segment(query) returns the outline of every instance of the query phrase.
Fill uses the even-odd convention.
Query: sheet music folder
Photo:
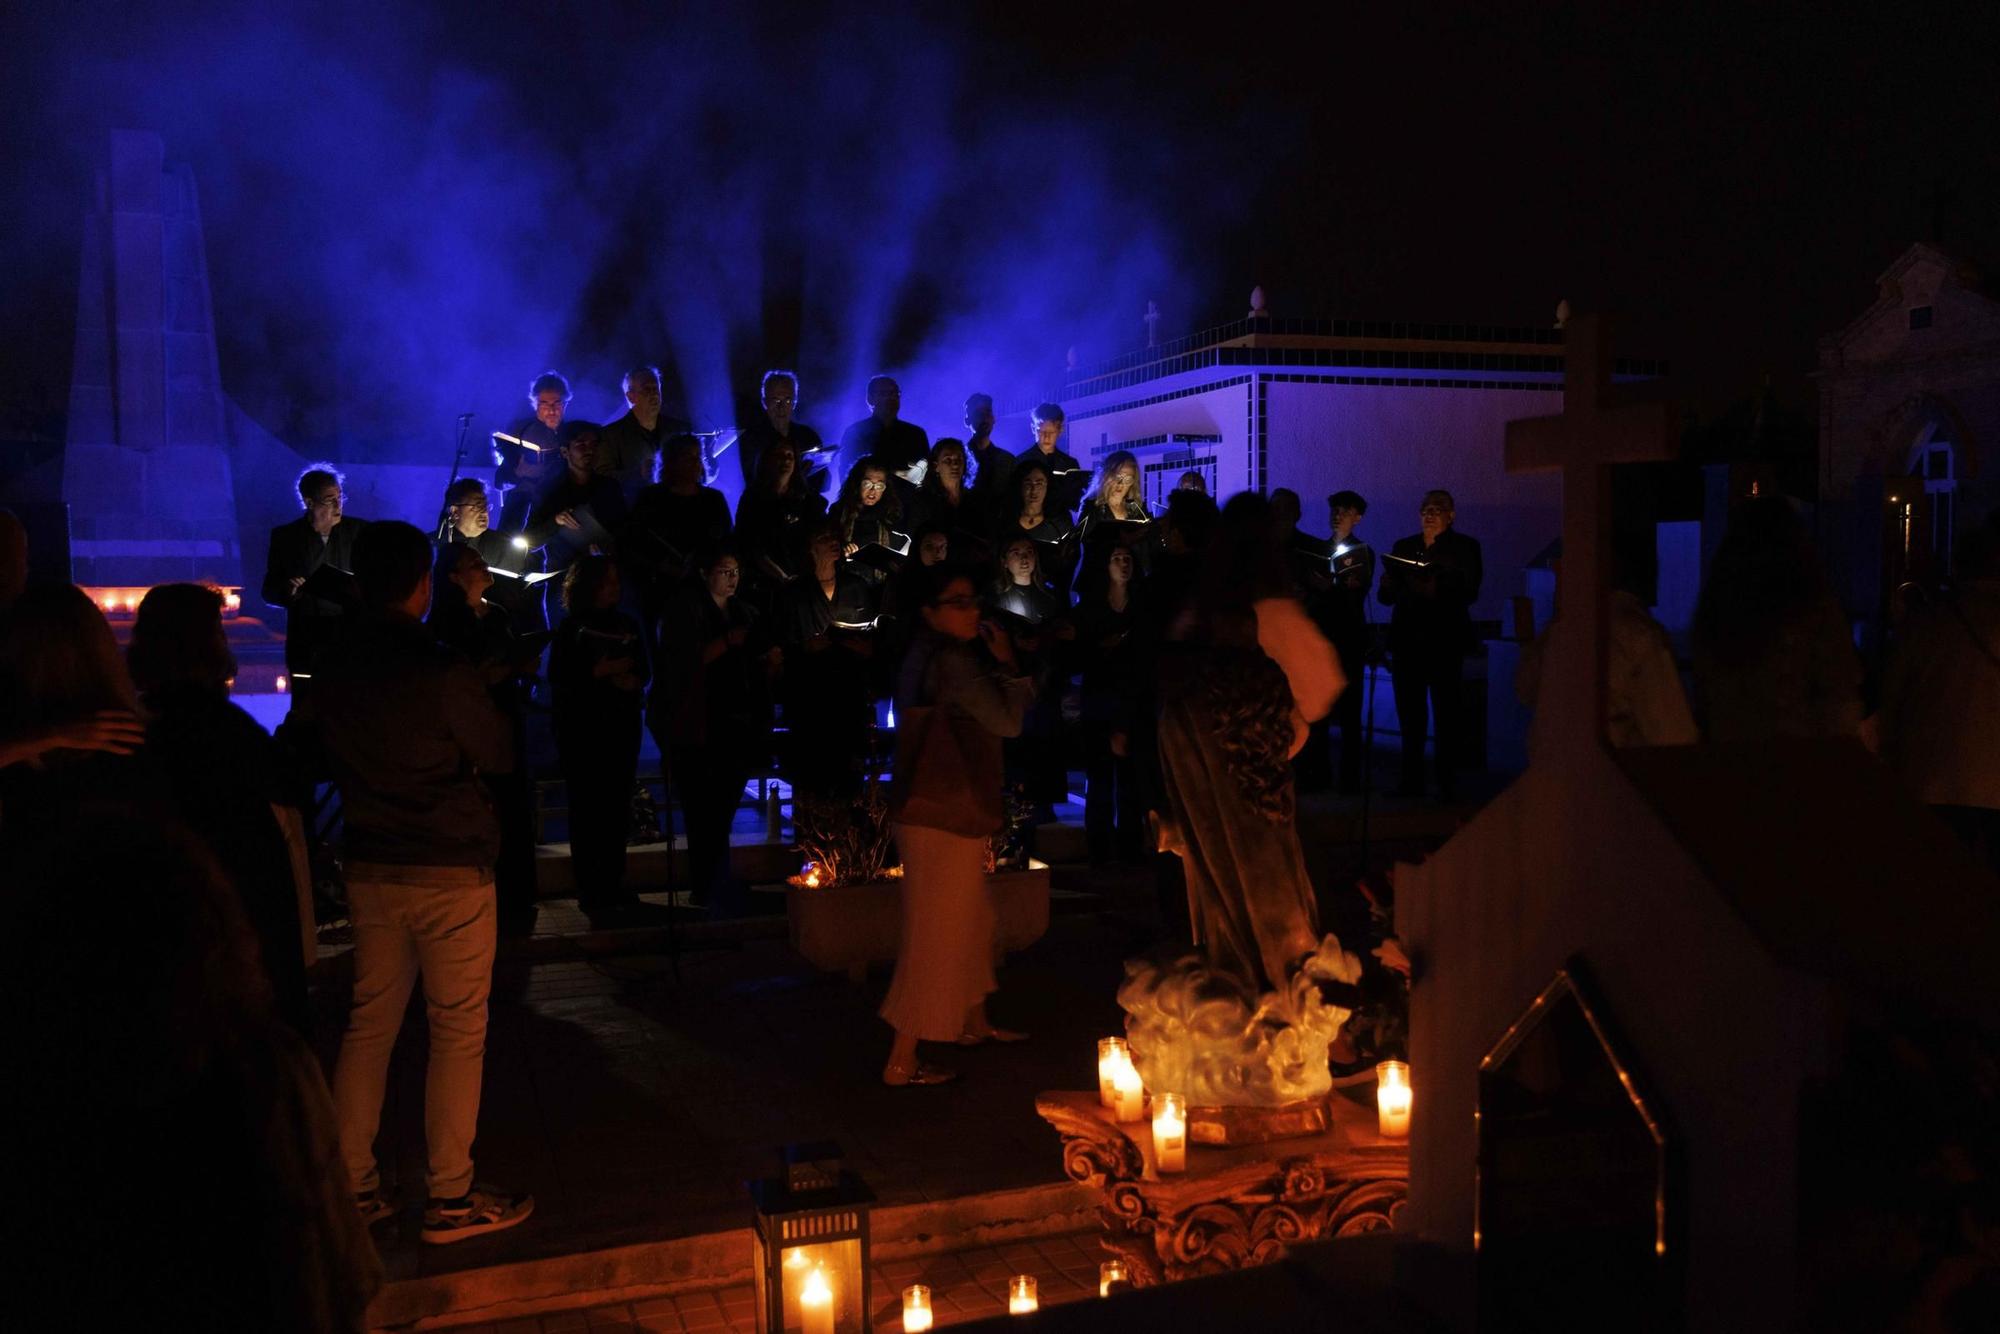
[[[555,577],[564,571],[546,571],[525,573],[508,570],[494,565],[488,565],[489,572],[496,577],[516,580],[528,585],[535,585]]]
[[[299,591],[299,597],[310,597],[348,607],[358,607],[362,601],[358,582],[351,572],[329,563],[321,565],[308,576]]]

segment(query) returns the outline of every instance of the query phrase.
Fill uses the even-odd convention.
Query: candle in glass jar
[[[1381,1136],[1388,1139],[1403,1139],[1408,1137],[1413,1102],[1408,1063],[1400,1061],[1385,1061],[1378,1064],[1378,1129]]]
[[[1114,1074],[1115,1114],[1116,1120],[1121,1123],[1137,1122],[1144,1118],[1144,1082],[1129,1059],[1119,1065]]]
[[[933,1327],[933,1312],[930,1289],[926,1285],[917,1284],[905,1288],[903,1292],[903,1329],[906,1334],[916,1334],[921,1331],[930,1331]]]
[[[1112,1259],[1102,1262],[1099,1269],[1100,1289],[1100,1297],[1109,1297],[1114,1285],[1120,1288],[1128,1287],[1128,1277],[1125,1265],[1121,1260]]]
[[[1116,1075],[1120,1065],[1129,1064],[1129,1053],[1124,1039],[1119,1037],[1106,1037],[1098,1041],[1098,1067],[1101,1105],[1114,1110],[1117,1106]]]
[[[807,1278],[801,1290],[799,1304],[803,1334],[833,1334],[834,1328],[833,1292],[824,1270],[816,1267]]]
[[[1009,1298],[1009,1313],[1018,1315],[1035,1312],[1039,1305],[1038,1299],[1037,1280],[1031,1275],[1017,1275],[1010,1281]]]
[[[1157,1171],[1162,1174],[1183,1172],[1186,1166],[1186,1116],[1184,1095],[1177,1093],[1162,1093],[1155,1096],[1153,1124],[1153,1136]]]

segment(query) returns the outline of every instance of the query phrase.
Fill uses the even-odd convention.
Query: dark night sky
[[[1158,299],[1169,335],[1241,315],[1259,282],[1279,315],[1542,324],[1560,298],[1620,312],[1630,352],[1670,357],[1688,393],[1710,407],[1753,390],[1767,372],[1800,403],[1816,340],[1867,305],[1874,275],[1910,241],[1929,234],[1941,190],[1946,244],[1976,259],[2000,261],[2000,152],[1990,60],[2000,30],[1991,8],[1797,20],[1605,17],[1602,7],[1533,17],[1431,13],[1396,26],[1337,5],[1299,11],[1221,4],[1204,20],[1161,5],[875,7],[870,12],[528,3],[294,7],[279,21],[259,7],[87,3],[9,7],[0,270],[7,274],[6,405],[62,401],[68,375],[79,217],[103,129],[153,127],[200,182],[227,387],[256,416],[299,445],[385,449],[438,436],[465,406],[504,415],[534,369],[553,362],[580,377],[579,412],[607,409],[615,372],[636,359],[669,363],[695,416],[717,422],[762,364],[797,363],[807,378],[807,416],[832,429],[859,412],[859,380],[879,366],[900,372],[913,417],[941,427],[970,387],[1018,396],[1046,386],[1071,345],[1088,361],[1143,341],[1138,312]]]

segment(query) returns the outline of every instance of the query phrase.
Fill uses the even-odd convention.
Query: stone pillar
[[[146,132],[114,131],[83,228],[77,328],[62,493],[71,513],[73,578],[84,584],[140,586],[175,580],[206,580],[235,586],[243,577],[201,219],[193,178],[187,168],[166,169],[160,137]]]

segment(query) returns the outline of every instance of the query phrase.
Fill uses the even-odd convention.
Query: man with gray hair
[[[603,428],[598,438],[595,472],[617,480],[628,508],[640,488],[657,480],[658,457],[665,440],[690,430],[688,423],[663,414],[662,378],[658,367],[644,364],[627,372],[620,383],[629,412]]]

